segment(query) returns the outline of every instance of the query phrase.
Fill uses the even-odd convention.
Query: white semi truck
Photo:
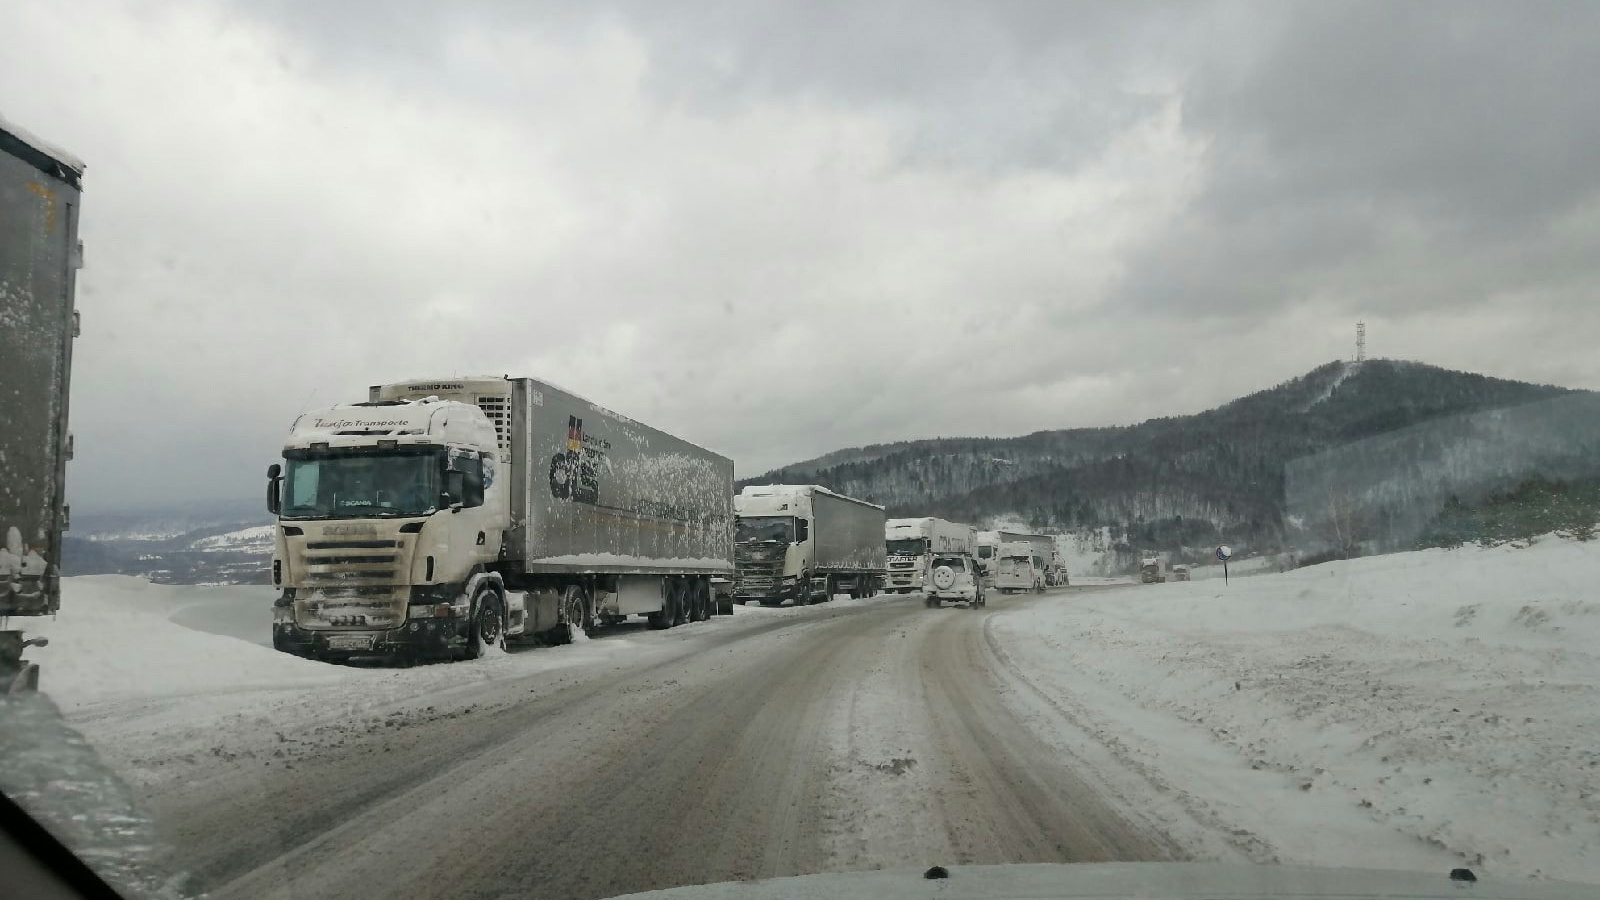
[[[798,605],[830,599],[834,593],[845,592],[856,598],[872,596],[881,590],[886,572],[884,507],[844,496],[817,485],[746,486],[735,500],[738,520],[735,550],[737,566],[734,593],[736,601],[777,605],[788,602]]]
[[[274,647],[298,655],[327,659],[374,655],[415,658],[474,658],[503,639],[537,635],[563,643],[576,633],[641,614],[663,629],[714,614],[713,579],[732,577],[732,461],[611,411],[548,383],[529,378],[485,377],[412,381],[372,387],[366,402],[307,413],[295,420],[284,449],[284,463],[268,469],[268,506],[278,517],[271,579],[283,591],[275,604]]]
[[[72,456],[72,440],[67,428],[72,345],[78,329],[74,282],[83,257],[78,232],[83,164],[68,154],[0,119],[0,696],[38,689],[40,667],[22,658],[26,648],[45,646],[46,637],[27,638],[22,630],[6,624],[11,617],[40,617],[55,614],[60,604],[59,568],[63,533],[68,525],[65,491],[66,463]]]
[[[885,526],[886,563],[888,572],[887,590],[898,593],[912,593],[926,590],[933,556],[973,556],[977,550],[976,528],[933,517],[888,519]]]
[[[1147,553],[1141,558],[1140,569],[1140,576],[1142,584],[1165,583],[1168,577],[1167,570],[1168,562],[1165,555],[1157,553]]]

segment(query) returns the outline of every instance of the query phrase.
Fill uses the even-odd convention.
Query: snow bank
[[[261,701],[278,708],[286,691],[303,698],[305,690],[340,686],[339,694],[375,704],[436,689],[473,684],[568,666],[604,655],[626,652],[629,640],[608,640],[558,652],[528,649],[490,655],[470,665],[427,665],[409,669],[350,667],[303,659],[273,650],[270,645],[271,589],[256,587],[211,587],[158,585],[128,576],[83,576],[63,579],[63,606],[57,618],[30,623],[30,632],[49,637],[50,645],[29,655],[43,664],[42,687],[69,717],[95,717],[107,710],[136,715],[135,705],[200,711],[204,698],[212,696],[239,710]]]
[[[49,647],[32,654],[43,666],[42,683],[48,694],[68,713],[87,704],[245,689],[320,685],[336,681],[339,669],[292,657],[235,637],[204,633],[171,621],[196,606],[220,603],[233,608],[236,621],[258,616],[264,628],[270,628],[271,591],[260,589],[201,588],[157,585],[129,576],[84,576],[64,578],[62,608],[55,620],[40,620],[30,630],[49,637]]]
[[[1426,551],[1340,562],[1233,582],[1172,583],[1081,594],[1061,604],[1040,604],[991,620],[991,644],[1012,684],[1006,698],[1057,747],[1096,763],[1110,792],[1189,837],[1202,854],[1327,865],[1430,866],[1458,858],[1492,873],[1600,881],[1600,545],[1545,538],[1530,546]]]
[[[197,550],[220,550],[249,548],[253,549],[260,546],[270,547],[274,539],[275,525],[267,524],[215,535],[197,540],[191,546]]]

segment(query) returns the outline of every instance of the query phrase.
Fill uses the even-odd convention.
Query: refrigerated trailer
[[[885,508],[814,485],[746,486],[736,499],[737,525],[735,599],[742,602],[758,601],[766,605],[810,603],[830,599],[834,593],[847,592],[853,597],[874,596],[882,587],[885,574]]]
[[[887,590],[899,593],[923,591],[928,587],[926,583],[934,555],[972,557],[976,551],[976,532],[975,527],[932,517],[888,519],[885,526]]]
[[[710,617],[717,611],[713,582],[733,577],[733,465],[729,459],[532,378],[482,377],[410,381],[372,387],[366,402],[304,414],[295,421],[284,449],[284,464],[269,468],[268,507],[277,515],[272,580],[282,591],[275,608],[274,645],[292,654],[333,659],[372,655],[472,659],[503,639],[541,635],[554,642],[639,614],[660,629]]]
[[[67,428],[72,345],[79,326],[75,304],[75,277],[83,256],[77,235],[83,163],[0,118],[0,624],[12,617],[34,617],[55,614],[60,604],[59,568],[63,533],[68,525],[65,486],[66,463],[72,455],[72,440]],[[0,694],[37,689],[40,667],[21,658],[28,646],[45,646],[46,638],[26,638],[22,629],[0,627]]]

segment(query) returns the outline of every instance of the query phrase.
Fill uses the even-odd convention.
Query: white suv
[[[926,580],[926,597],[925,604],[929,607],[937,607],[945,600],[968,603],[971,608],[986,606],[986,597],[974,559],[963,556],[935,556],[931,562],[929,575]]]

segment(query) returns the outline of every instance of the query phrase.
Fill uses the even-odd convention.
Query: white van
[[[1046,583],[1046,562],[1039,556],[1031,544],[1022,542],[1010,542],[1000,545],[997,551],[997,561],[993,568],[995,587],[1005,593],[1033,591],[1043,593]]]

